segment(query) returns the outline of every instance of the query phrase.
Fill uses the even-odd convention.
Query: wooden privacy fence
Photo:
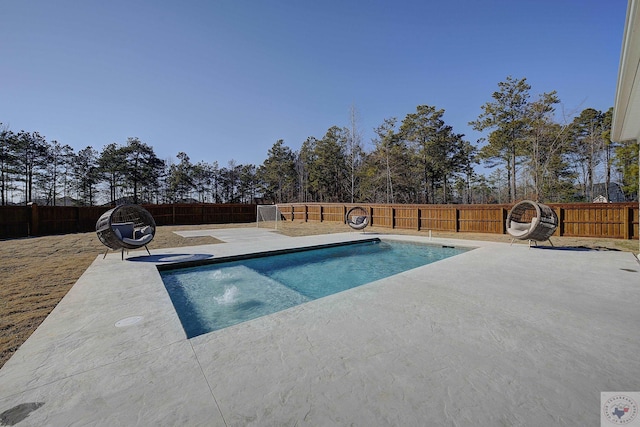
[[[351,207],[364,206],[371,214],[372,226],[396,229],[505,234],[505,219],[512,205],[423,205],[349,204],[314,204],[278,204],[280,211],[287,220],[306,222],[344,222],[346,213]],[[0,206],[0,239],[94,231],[97,219],[110,207],[56,207],[32,205],[28,206]],[[554,235],[574,237],[602,237],[622,239],[638,239],[639,232],[638,219],[638,203],[613,203],[609,204],[549,204],[559,217],[559,225]],[[170,205],[143,205],[153,216],[158,225],[245,223],[254,222],[256,218],[256,204],[174,204]]]
[[[290,221],[344,222],[346,214],[351,207],[360,206],[368,210],[371,217],[371,226],[396,229],[506,234],[505,222],[508,213],[513,205],[430,205],[362,204],[326,204],[314,203],[306,204],[294,203],[292,204],[279,204],[278,207],[284,217]],[[638,239],[639,232],[638,217],[639,208],[637,203],[581,203],[579,204],[548,204],[558,214],[559,224],[554,235],[572,237],[600,237],[622,239]]]
[[[112,206],[100,207],[64,207],[38,206],[34,204],[29,206],[0,206],[0,239],[95,231],[96,222],[103,213],[112,208]],[[252,204],[174,204],[170,205],[143,205],[152,215],[157,225],[221,224],[226,223],[247,223],[256,221],[256,205]]]

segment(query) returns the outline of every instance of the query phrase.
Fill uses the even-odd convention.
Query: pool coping
[[[33,403],[31,414],[15,425],[64,425],[68,424],[121,425],[221,425],[420,424],[429,419],[436,424],[509,423],[515,425],[551,425],[566,419],[575,424],[594,425],[599,415],[599,391],[640,390],[639,345],[628,333],[640,329],[638,263],[631,253],[538,249],[501,243],[393,235],[336,234],[153,250],[151,255],[184,256],[201,254],[219,257],[376,237],[477,248],[456,256],[277,313],[187,340],[156,266],[164,263],[121,261],[119,254],[100,255],[48,317],[0,371],[0,415]]]
[[[190,261],[166,263],[156,265],[159,271],[169,271],[174,270],[208,265],[212,265],[229,262],[240,261],[255,258],[259,258],[301,252],[332,247],[345,246],[365,242],[379,242],[381,238],[375,237],[364,239],[351,241],[346,241],[331,243],[272,250],[270,251],[264,251],[250,252],[242,254],[209,258]]]

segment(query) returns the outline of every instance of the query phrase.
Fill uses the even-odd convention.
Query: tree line
[[[183,152],[177,154],[178,163],[158,158],[151,146],[134,137],[128,138],[125,144],[109,143],[99,152],[90,146],[76,152],[68,145],[63,145],[56,141],[48,141],[37,132],[12,132],[5,127],[0,127],[0,205],[13,204],[16,193],[21,204],[36,201],[41,204],[54,206],[72,200],[74,205],[91,206],[98,204],[115,204],[124,202],[141,203],[207,202],[222,203],[251,203],[256,194],[256,168],[252,165],[238,165],[232,161],[225,167],[219,168],[217,162],[192,164],[187,154]]]
[[[193,163],[186,152],[179,152],[174,160],[161,160],[155,153],[153,147],[132,136],[124,144],[110,143],[99,152],[90,146],[76,152],[69,145],[47,140],[37,132],[13,131],[0,123],[0,204],[35,201],[49,205],[71,200],[77,205],[114,204],[126,201],[137,203],[209,202],[216,203],[251,203],[257,196],[268,202],[473,203],[504,203],[526,198],[549,202],[592,201],[596,184],[602,183],[606,194],[612,181],[619,183],[628,200],[636,199],[638,188],[638,143],[617,143],[610,141],[612,108],[604,112],[587,107],[569,121],[558,120],[557,106],[561,103],[555,91],[532,97],[526,78],[507,77],[481,108],[480,116],[468,123],[485,136],[473,144],[445,122],[444,109],[422,104],[400,121],[395,117],[386,118],[375,130],[370,149],[366,149],[358,124],[357,113],[352,106],[348,126],[331,126],[322,137],[308,137],[298,150],[292,150],[281,140],[275,141],[262,165],[241,165],[232,160],[223,168],[215,161]],[[487,175],[475,172],[479,163],[492,172]]]

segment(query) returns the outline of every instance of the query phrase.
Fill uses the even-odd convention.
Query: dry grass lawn
[[[93,232],[66,235],[8,240],[0,242],[0,276],[2,280],[0,287],[0,368],[19,347],[41,323],[98,255],[104,253],[106,248],[101,244]],[[158,227],[155,239],[149,246],[151,251],[163,248],[222,243],[213,237],[184,238],[179,236],[173,231],[183,230],[246,227],[255,227],[255,224],[230,224],[226,225],[172,226]],[[567,238],[551,238],[556,246],[570,246],[612,250],[637,251],[639,242],[607,239]],[[288,222],[279,224],[279,232],[291,236],[311,235],[351,231],[346,225],[337,223],[301,223]],[[437,237],[510,242],[509,236],[503,235],[457,233],[437,233],[432,236]],[[368,232],[423,235],[427,232],[382,229],[373,227],[367,229]]]

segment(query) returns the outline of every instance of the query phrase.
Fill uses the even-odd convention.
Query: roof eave
[[[630,0],[628,4],[625,27],[622,46],[613,116],[612,131],[612,140],[619,142],[640,139],[640,14],[638,10],[640,0]]]

